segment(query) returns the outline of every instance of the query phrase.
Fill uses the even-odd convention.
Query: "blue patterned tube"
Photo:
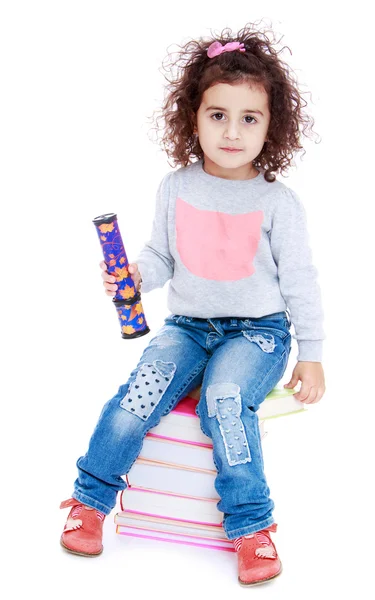
[[[146,334],[150,331],[145,318],[141,301],[141,293],[137,292],[128,270],[129,265],[125,249],[123,243],[117,220],[117,215],[113,213],[109,213],[96,217],[93,221],[97,231],[108,273],[116,277],[118,288],[114,297],[113,302],[116,308],[121,328],[122,339],[130,339],[142,336]]]

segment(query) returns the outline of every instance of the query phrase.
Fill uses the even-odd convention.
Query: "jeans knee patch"
[[[121,407],[131,413],[146,421],[155,409],[172,381],[177,366],[171,362],[164,362],[160,360],[156,360],[152,363],[143,363],[138,370],[135,380],[131,383],[125,396],[120,403]]]
[[[227,459],[230,466],[251,462],[251,457],[243,423],[241,419],[242,407],[242,402],[240,394],[240,388],[237,384],[231,383],[221,383],[208,386],[206,394],[206,399],[208,411],[208,416],[212,418],[216,417],[224,443]]]
[[[243,335],[250,341],[255,343],[266,353],[272,353],[276,347],[274,335],[265,333],[264,334],[254,333],[254,334],[248,331],[242,331]]]

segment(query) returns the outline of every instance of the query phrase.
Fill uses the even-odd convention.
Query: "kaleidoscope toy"
[[[116,308],[121,328],[122,339],[130,339],[142,336],[146,334],[150,331],[145,318],[141,301],[141,294],[136,289],[128,270],[129,265],[125,249],[123,243],[117,220],[117,215],[113,213],[108,213],[96,217],[93,221],[97,231],[108,273],[116,277],[118,288],[114,297],[113,302]]]

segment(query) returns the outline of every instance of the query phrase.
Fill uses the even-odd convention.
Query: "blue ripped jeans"
[[[280,312],[258,318],[247,319],[233,318],[220,318],[204,319],[172,315],[165,319],[165,324],[145,349],[137,366],[115,396],[105,404],[90,441],[88,452],[76,462],[79,472],[73,495],[78,500],[108,515],[116,503],[117,492],[127,487],[123,477],[128,472],[140,453],[145,435],[191,391],[201,384],[201,396],[196,410],[199,417],[202,431],[212,439],[214,460],[217,470],[215,485],[219,498],[218,509],[224,513],[223,527],[228,538],[232,539],[258,531],[274,523],[272,513],[274,506],[265,477],[257,410],[267,395],[278,383],[286,370],[291,346],[290,323],[286,313]]]

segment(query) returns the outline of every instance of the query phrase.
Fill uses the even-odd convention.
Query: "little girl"
[[[219,37],[188,42],[178,54],[179,72],[169,84],[162,114],[164,121],[163,147],[179,168],[163,177],[158,192],[151,238],[129,269],[136,287],[146,293],[170,281],[168,297],[169,316],[115,396],[105,404],[86,453],[76,462],[79,472],[71,498],[60,505],[71,508],[60,543],[67,551],[88,557],[102,553],[102,522],[115,506],[117,493],[126,488],[125,477],[140,453],[145,435],[192,390],[201,384],[201,395],[197,410],[203,432],[212,439],[213,457],[217,470],[215,486],[220,498],[218,509],[224,513],[223,526],[228,539],[233,540],[238,558],[239,582],[244,585],[258,584],[280,575],[282,566],[269,532],[277,532],[273,517],[274,504],[265,478],[257,409],[285,373],[291,348],[290,326],[293,322],[298,348],[298,360],[287,388],[303,383],[295,397],[308,405],[319,401],[326,390],[322,365],[323,315],[316,269],[312,264],[304,209],[296,193],[276,178],[275,173],[287,170],[294,152],[301,150],[299,126],[309,124],[301,109],[303,101],[286,65],[281,62],[268,37],[248,24],[236,35],[226,28]],[[105,263],[101,263],[106,295],[115,295],[115,279],[107,273]]]

